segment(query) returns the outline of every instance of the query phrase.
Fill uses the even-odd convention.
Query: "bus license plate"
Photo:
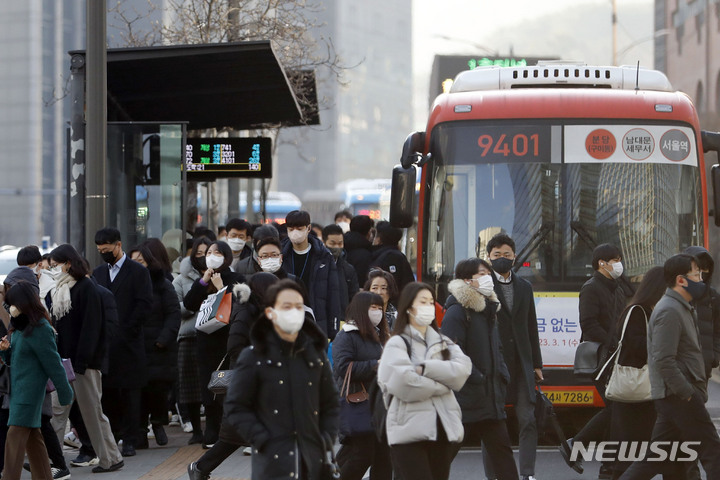
[[[564,405],[594,405],[594,391],[575,391],[559,390],[547,391],[546,389],[545,393],[548,398],[553,404]]]

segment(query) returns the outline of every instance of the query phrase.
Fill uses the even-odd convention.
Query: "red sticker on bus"
[[[605,129],[597,129],[588,134],[585,142],[586,150],[590,156],[598,160],[603,160],[608,158],[615,152],[617,145],[616,139],[612,133]]]

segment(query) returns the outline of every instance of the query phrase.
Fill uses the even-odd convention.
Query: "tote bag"
[[[612,369],[605,393],[606,398],[613,401],[628,403],[637,403],[651,400],[651,387],[648,367],[647,363],[640,368],[620,364],[619,361],[622,343],[628,322],[633,309],[637,307],[641,309],[645,318],[645,325],[647,331],[647,317],[641,307],[635,305],[629,310],[625,318],[621,337],[615,352],[603,367],[603,371],[612,362]],[[602,370],[597,378],[599,379],[602,374]]]
[[[198,312],[195,327],[199,331],[209,334],[214,332],[229,324],[229,314],[218,317],[218,311],[223,312],[222,303],[232,303],[232,296],[229,292],[226,296],[227,287],[224,287],[216,293],[209,295],[203,302]]]

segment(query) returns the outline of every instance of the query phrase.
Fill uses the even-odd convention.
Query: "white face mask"
[[[13,317],[17,317],[19,316],[21,312],[19,310],[15,305],[11,305],[9,308],[9,314]]]
[[[45,273],[45,274],[50,276],[51,278],[55,280],[61,276],[63,272],[60,265],[56,265],[56,266],[46,270],[42,270],[41,273]]]
[[[349,232],[350,228],[350,223],[348,222],[343,222],[345,221],[341,222],[338,222],[337,225],[342,229],[343,233],[345,233]]]
[[[624,270],[624,268],[621,262],[617,262],[612,264],[607,263],[604,265],[611,267],[610,271],[606,269],[611,277],[611,278],[615,279],[619,278],[622,274]]]
[[[271,309],[275,314],[275,318],[271,319],[275,325],[287,334],[295,334],[301,329],[304,322],[305,312],[301,310],[294,308],[289,310],[279,310]]]
[[[432,305],[420,305],[415,308],[415,314],[410,313],[414,318],[417,324],[421,326],[426,326],[430,325],[435,318],[435,307]]]
[[[280,269],[282,263],[280,258],[269,258],[265,259],[261,259],[260,262],[261,269],[265,272],[270,273],[274,273]]]
[[[233,252],[237,252],[242,251],[245,245],[246,245],[246,241],[242,239],[238,238],[229,238],[228,237],[227,242]]]
[[[206,267],[214,270],[222,266],[225,262],[224,256],[219,256],[212,254],[206,256]]]
[[[288,232],[288,237],[293,244],[298,245],[303,243],[307,238],[308,234],[307,230],[293,230]]]
[[[221,236],[217,238],[218,241],[222,241],[227,242],[227,236]]]
[[[484,296],[488,297],[493,293],[494,289],[494,284],[491,275],[484,275],[471,281],[470,286]]]
[[[373,325],[377,327],[382,320],[383,316],[383,311],[378,309],[372,309],[368,311],[368,315],[370,320]]]

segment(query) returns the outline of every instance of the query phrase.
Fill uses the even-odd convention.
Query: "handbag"
[[[369,400],[369,395],[363,383],[361,383],[362,391],[350,393],[350,390],[353,361],[348,366],[340,392],[341,396],[339,418],[339,432],[342,437],[350,437],[370,433],[374,431],[372,420],[371,403]]]
[[[232,379],[233,370],[220,370],[225,361],[227,354],[226,354],[216,369],[211,374],[210,380],[207,387],[211,392],[217,395],[224,395],[226,394]]]
[[[76,376],[72,364],[71,359],[69,358],[62,358],[61,363],[65,371],[65,373],[69,383],[75,382]],[[46,393],[50,393],[56,390],[56,388],[52,381],[49,378],[46,385]]]
[[[195,327],[198,330],[204,333],[210,334],[228,325],[230,319],[229,310],[231,308],[232,296],[231,292],[226,294],[227,287],[224,287],[216,293],[209,295],[203,302],[198,312]],[[220,308],[224,301],[225,305],[222,311]],[[224,316],[218,317],[218,312]]]
[[[574,374],[581,376],[591,376],[595,375],[602,362],[602,342],[586,341],[582,341],[578,346],[575,353],[574,364]]]
[[[640,368],[620,364],[619,361],[623,338],[633,309],[638,306],[637,305],[630,308],[625,318],[623,328],[618,346],[616,350],[611,356],[603,367],[603,371],[610,364],[614,362],[605,393],[606,398],[610,400],[626,403],[637,403],[651,400],[651,386],[648,367],[647,363]],[[647,331],[647,316],[640,306],[643,314]],[[602,370],[598,375],[598,379],[603,374]]]

